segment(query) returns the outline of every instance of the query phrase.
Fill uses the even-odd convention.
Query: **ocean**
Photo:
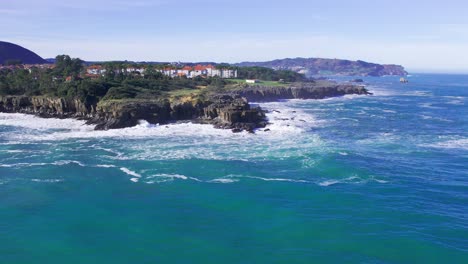
[[[398,77],[364,78],[373,96],[347,96],[322,100],[294,100],[258,104],[269,111],[270,131],[260,130],[253,134],[214,129],[209,125],[183,123],[153,126],[142,120],[137,127],[97,132],[79,120],[42,119],[23,114],[0,114],[0,263],[310,263],[468,263],[468,75],[412,74],[408,84],[400,84]]]

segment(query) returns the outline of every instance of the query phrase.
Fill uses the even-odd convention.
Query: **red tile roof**
[[[102,69],[102,66],[100,65],[93,65],[91,66],[90,66],[86,69]]]
[[[199,71],[201,71],[206,70],[206,66],[200,65],[196,65],[194,68],[194,70]]]

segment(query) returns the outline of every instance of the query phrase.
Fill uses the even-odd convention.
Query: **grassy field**
[[[167,94],[171,97],[181,97],[194,95],[198,95],[201,91],[201,89],[179,89],[181,90],[176,90],[168,92]]]

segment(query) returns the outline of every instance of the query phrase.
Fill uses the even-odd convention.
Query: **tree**
[[[70,58],[70,56],[66,55],[58,55],[56,58],[54,72],[56,76],[56,77],[60,77],[65,78],[69,76],[72,76],[73,78],[77,78],[80,74],[84,68],[83,66],[83,62],[81,59],[77,58]]]

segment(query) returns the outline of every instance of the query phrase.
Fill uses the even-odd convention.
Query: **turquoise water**
[[[81,121],[44,119],[18,114],[0,114],[0,263],[454,263],[468,263],[468,75],[413,75],[407,85],[401,85],[395,77],[366,79],[374,96],[349,96],[324,100],[296,100],[260,105],[270,110],[271,132],[258,131],[255,135],[213,129],[209,125],[181,124],[154,126],[143,122],[137,127],[118,130],[95,132]]]

